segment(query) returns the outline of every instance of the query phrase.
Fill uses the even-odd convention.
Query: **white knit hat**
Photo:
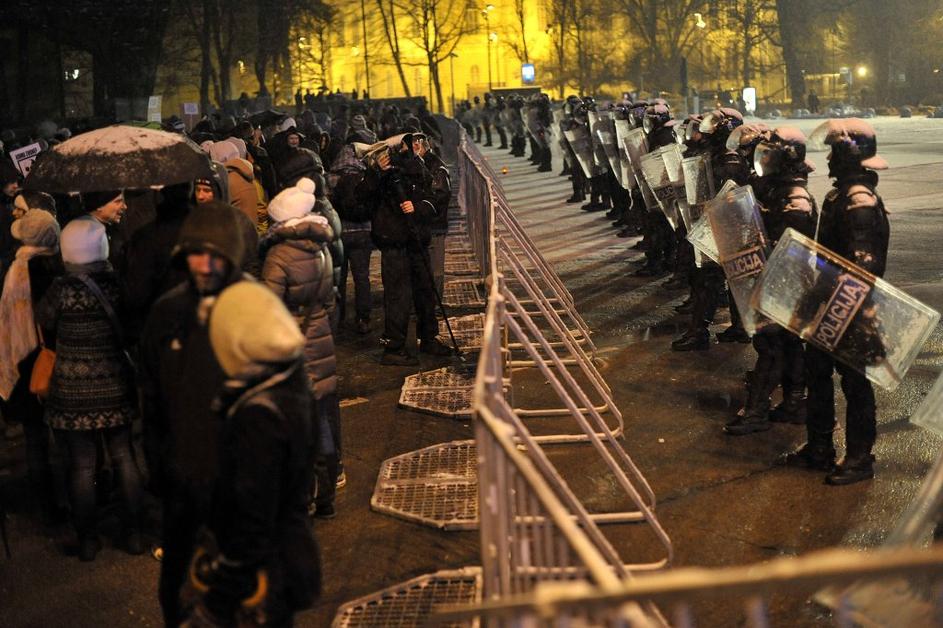
[[[232,143],[227,140],[212,143],[209,148],[209,154],[212,160],[224,164],[232,159],[239,157],[239,152],[237,147]]]
[[[303,217],[311,212],[315,204],[315,195],[316,186],[313,180],[303,176],[294,186],[287,188],[275,196],[270,202],[268,208],[268,214],[275,223],[280,223],[295,218]]]
[[[250,375],[263,363],[283,363],[296,359],[301,355],[304,344],[304,338],[297,323],[280,299],[271,290],[253,281],[241,281],[231,285],[221,292],[214,305],[210,316],[209,331],[211,345],[222,369],[230,377],[244,377]]]
[[[293,117],[286,117],[283,121],[276,125],[276,132],[278,133],[283,132],[296,127],[296,123]]]
[[[70,221],[62,231],[60,239],[60,246],[63,262],[74,264],[88,264],[94,262],[108,260],[109,246],[104,225],[91,215],[85,214]]]

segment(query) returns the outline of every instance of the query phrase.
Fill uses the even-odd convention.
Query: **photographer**
[[[361,201],[372,206],[372,240],[381,252],[381,276],[384,292],[385,321],[383,338],[384,352],[381,365],[417,365],[418,359],[405,349],[411,305],[415,307],[417,318],[417,335],[421,352],[434,355],[449,355],[452,351],[436,339],[438,328],[434,310],[435,304],[427,250],[431,237],[431,225],[436,213],[431,174],[413,148],[412,134],[406,134],[394,149],[382,151],[367,171],[359,191]]]

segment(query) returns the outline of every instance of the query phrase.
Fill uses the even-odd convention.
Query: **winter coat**
[[[45,408],[45,420],[53,429],[74,430],[104,429],[129,424],[138,412],[134,377],[110,318],[97,298],[75,275],[86,274],[97,284],[112,306],[121,322],[123,309],[117,277],[107,261],[80,266],[67,266],[67,273],[53,282],[38,308],[41,326],[55,331],[56,358]]]
[[[333,304],[333,264],[327,244],[333,239],[333,229],[316,215],[274,224],[260,245],[264,259],[262,269],[262,281],[282,299],[286,306],[296,317],[305,336],[304,359],[306,369],[316,400],[336,391],[336,358],[328,311]]]
[[[257,189],[254,183],[254,168],[248,161],[238,158],[228,160],[225,165],[228,173],[230,204],[237,208],[251,220],[254,225],[258,224],[260,218],[265,212],[265,205],[260,200]]]
[[[185,281],[161,296],[152,307],[141,337],[139,367],[142,401],[145,455],[152,479],[159,485],[169,481],[173,485],[197,483],[204,486],[216,477],[219,461],[218,452],[221,421],[209,408],[226,379],[211,347],[207,324],[200,316],[200,298],[190,281]]]
[[[427,245],[431,239],[430,225],[436,214],[429,173],[419,157],[411,157],[398,161],[397,166],[387,171],[368,170],[358,192],[359,201],[372,208],[372,238],[377,248],[416,248]],[[401,197],[412,201],[415,211],[412,215],[405,215],[400,207]]]
[[[425,164],[430,173],[431,179],[431,189],[436,212],[432,225],[432,230],[439,234],[445,234],[448,229],[448,210],[451,199],[451,182],[448,168],[440,157],[434,152],[429,151],[423,158]]]
[[[220,463],[209,526],[226,561],[223,565],[228,577],[219,579],[220,588],[212,587],[206,598],[207,606],[224,616],[235,607],[246,590],[254,590],[257,570],[263,569],[268,577],[266,615],[279,625],[294,612],[310,607],[320,590],[320,564],[317,546],[310,528],[307,507],[313,480],[314,452],[318,434],[311,421],[312,401],[301,364],[294,362],[285,370],[259,382],[245,382],[241,387],[225,390],[220,399],[221,415],[215,420],[224,426],[221,436]]]

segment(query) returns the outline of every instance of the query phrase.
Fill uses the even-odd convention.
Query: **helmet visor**
[[[652,132],[654,128],[654,121],[653,117],[647,115],[643,117],[642,124],[643,129],[646,134],[648,134]]]
[[[759,177],[764,177],[773,175],[781,171],[782,167],[783,156],[781,148],[778,146],[765,143],[760,143],[756,148],[754,152],[754,170]]]
[[[722,121],[723,117],[723,114],[716,112],[712,112],[705,115],[699,126],[699,131],[703,134],[713,134]]]

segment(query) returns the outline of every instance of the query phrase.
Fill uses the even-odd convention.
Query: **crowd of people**
[[[78,559],[92,562],[100,548],[98,518],[113,485],[121,496],[122,545],[130,555],[144,554],[149,534],[159,534],[153,555],[162,561],[158,595],[167,625],[224,625],[247,614],[269,625],[289,625],[293,612],[310,606],[319,589],[319,569],[310,520],[335,517],[334,493],[345,484],[335,341],[345,320],[347,275],[353,275],[353,331],[366,336],[372,325],[371,255],[380,249],[384,318],[381,365],[413,365],[419,363],[408,331],[411,310],[416,310],[418,351],[438,357],[452,354],[438,338],[433,281],[442,276],[451,187],[449,170],[437,152],[442,138],[434,118],[421,106],[415,112],[366,100],[362,105],[334,107],[332,114],[304,109],[297,118],[276,112],[258,118],[207,117],[187,132],[175,118],[164,123],[168,131],[185,134],[206,154],[207,172],[154,189],[86,189],[76,196],[45,193],[20,174],[7,153],[39,139],[45,152],[70,138],[65,128],[24,138],[5,135],[0,196],[0,410],[8,425],[22,425],[31,495],[47,523],[71,521]],[[145,530],[144,510],[148,492],[158,497],[162,522],[159,531]],[[53,463],[57,451],[66,462],[65,486],[57,487]],[[264,582],[264,602],[249,604]]]
[[[124,548],[133,555],[146,552],[143,511],[148,492],[158,496],[161,508],[159,599],[168,625],[222,625],[240,616],[263,617],[265,625],[285,625],[317,595],[320,577],[310,519],[335,517],[334,493],[345,484],[335,341],[342,323],[364,336],[372,331],[371,256],[379,249],[383,296],[382,365],[409,366],[419,364],[408,325],[415,312],[418,352],[447,357],[453,351],[437,338],[436,291],[441,291],[451,186],[449,170],[439,154],[441,131],[424,107],[412,112],[370,101],[314,112],[300,94],[297,114],[205,118],[189,131],[172,118],[166,130],[187,135],[206,154],[210,170],[159,189],[86,189],[78,197],[45,193],[26,182],[5,154],[38,138],[44,151],[69,140],[70,132],[48,124],[29,139],[5,134],[0,153],[0,400],[4,420],[23,426],[29,484],[47,522],[69,518],[75,531],[77,556],[91,562],[100,548],[97,521],[108,477],[121,495]],[[757,361],[747,377],[744,406],[723,429],[734,437],[767,430],[777,421],[807,425],[807,444],[784,456],[784,464],[823,471],[828,484],[849,484],[874,477],[875,393],[866,377],[772,323],[749,336],[726,285],[725,269],[696,252],[686,238],[687,221],[672,220],[661,199],[646,195],[642,176],[627,177],[601,147],[600,120],[621,121],[643,132],[646,151],[679,144],[685,157],[705,156],[716,192],[728,181],[754,189],[770,246],[790,227],[818,241],[878,277],[885,269],[889,228],[875,173],[884,167],[873,130],[864,121],[828,121],[821,130],[834,187],[820,208],[808,189],[807,139],[797,128],[748,123],[731,107],[676,119],[668,102],[658,99],[600,105],[591,98],[571,97],[556,105],[546,96],[487,95],[459,105],[455,117],[474,141],[509,150],[548,173],[557,141],[574,191],[568,200],[587,212],[606,211],[622,237],[638,236],[645,261],[635,274],[649,278],[674,274],[665,287],[686,288],[690,295],[678,312],[688,320],[687,331],[671,344],[675,351],[709,351],[710,329],[720,308],[729,307],[731,324],[716,340],[753,344]],[[838,370],[847,402],[846,459],[836,465],[834,393],[831,376]],[[63,509],[51,464],[55,449],[67,460],[68,511]],[[346,317],[348,273],[353,278],[353,317]],[[771,407],[777,387],[783,402]]]
[[[670,344],[673,351],[708,351],[712,344],[709,330],[721,308],[729,307],[730,325],[715,337],[719,343],[751,343],[756,353],[755,367],[746,373],[742,406],[723,428],[733,437],[769,430],[774,423],[805,424],[808,440],[799,450],[783,455],[783,464],[823,471],[827,484],[842,485],[870,479],[874,473],[872,449],[876,438],[876,411],[873,387],[864,375],[775,324],[765,324],[751,335],[745,328],[722,266],[699,253],[687,238],[687,222],[681,219],[678,200],[666,204],[656,197],[636,163],[633,177],[619,172],[618,152],[627,160],[629,152],[605,121],[624,121],[629,129],[642,129],[643,153],[678,144],[683,158],[705,155],[712,178],[710,188],[719,193],[726,182],[751,187],[756,197],[770,251],[789,227],[820,243],[875,276],[884,276],[889,234],[888,216],[877,190],[878,171],[888,166],[878,154],[875,132],[865,120],[826,120],[813,135],[830,149],[827,174],[835,181],[821,208],[808,190],[808,176],[815,166],[806,158],[807,138],[799,129],[787,126],[770,127],[760,121],[747,123],[739,110],[727,107],[676,119],[668,102],[660,98],[628,100],[599,105],[592,97],[571,96],[553,108],[544,95],[506,97],[489,95],[461,105],[458,116],[470,136],[490,147],[494,128],[504,149],[509,135],[513,137],[511,154],[522,156],[529,140],[532,163],[549,172],[551,142],[558,141],[563,157],[562,175],[570,176],[573,192],[567,203],[581,203],[585,212],[606,211],[620,237],[642,236],[634,246],[644,252],[644,260],[634,275],[656,278],[672,274],[664,289],[688,289],[689,297],[676,309],[687,320],[686,331]],[[837,370],[847,403],[846,456],[836,465],[834,389],[831,376]],[[702,216],[703,204],[689,208],[692,221]],[[773,408],[771,398],[778,388],[783,400]]]

